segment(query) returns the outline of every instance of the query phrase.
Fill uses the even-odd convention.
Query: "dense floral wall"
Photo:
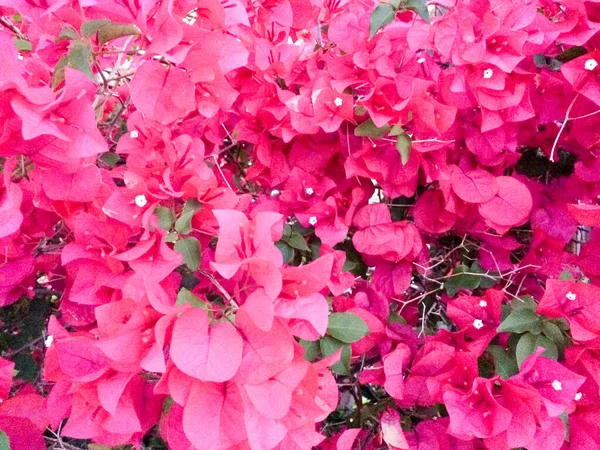
[[[342,450],[408,449],[429,450],[591,450],[600,448],[600,233],[600,51],[600,4],[595,0],[389,0],[0,0],[0,306],[0,450],[33,450],[49,448],[101,450],[129,444],[139,449]]]

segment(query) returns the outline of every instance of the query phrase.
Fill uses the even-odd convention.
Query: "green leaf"
[[[425,0],[408,0],[404,3],[403,7],[418,14],[423,20],[429,24],[431,23],[429,14],[427,6]]]
[[[156,214],[158,218],[158,226],[162,229],[169,231],[173,227],[174,218],[173,214],[170,208],[159,206],[154,210],[154,214]]]
[[[98,29],[98,42],[100,46],[112,40],[127,36],[136,36],[140,34],[140,30],[133,25],[113,23],[110,23]]]
[[[313,362],[317,356],[319,351],[320,347],[319,341],[309,341],[300,339],[299,343],[305,350],[303,357],[306,361]]]
[[[65,77],[64,72],[66,67],[68,63],[68,56],[62,56],[58,61],[53,72],[52,79],[52,88],[55,89],[64,81]]]
[[[507,318],[503,321],[497,329],[497,332],[509,332],[520,333],[529,332],[533,334],[539,334],[542,330],[542,322],[540,317],[532,309],[523,308],[511,312]]]
[[[555,58],[562,63],[565,63],[584,55],[588,52],[584,47],[578,46],[574,46],[564,51]]]
[[[513,300],[510,305],[511,309],[514,311],[522,309],[529,309],[535,311],[537,308],[537,304],[535,300],[530,296],[523,296]]]
[[[409,161],[412,143],[411,139],[408,135],[404,134],[400,134],[397,138],[396,144],[396,148],[400,154],[402,163],[404,166]]]
[[[306,251],[310,251],[310,249],[307,244],[304,238],[301,234],[297,232],[293,232],[290,237],[287,241],[288,245],[296,249]]]
[[[110,152],[105,152],[105,153],[100,154],[99,159],[110,168],[114,168],[116,165],[120,160],[120,155],[116,153]]]
[[[0,450],[10,450],[10,442],[8,437],[4,432],[0,430]]]
[[[15,37],[13,40],[18,51],[24,51],[31,52],[32,50],[32,44],[31,42],[27,40],[21,39]]]
[[[393,6],[389,4],[383,3],[377,6],[374,10],[371,16],[370,23],[370,39],[372,39],[377,32],[384,26],[393,22],[395,15],[395,11]]]
[[[193,216],[196,212],[202,208],[202,205],[197,199],[191,198],[186,201],[182,213],[175,223],[175,229],[178,233],[183,234],[189,234],[192,230],[191,221]]]
[[[527,332],[526,334],[522,335],[517,344],[516,349],[516,357],[519,368],[525,359],[536,351],[537,347],[542,347],[546,350],[541,355],[556,360],[558,359],[558,350],[556,344],[542,334],[536,335]]]
[[[68,54],[68,67],[76,69],[88,76],[93,81],[95,81],[90,62],[90,57],[92,50],[90,44],[82,41],[74,41],[72,44]]]
[[[404,133],[404,128],[403,130],[402,126],[397,124],[392,127],[389,133],[390,138],[391,137],[395,137],[400,135]]]
[[[560,346],[564,345],[565,341],[565,338],[560,328],[554,323],[547,321],[545,321],[542,326],[542,332],[545,336],[556,344]]]
[[[366,336],[369,332],[368,326],[362,318],[352,313],[332,313],[329,317],[328,327],[327,331],[329,335],[343,342],[348,343],[356,342]]]
[[[282,240],[281,240],[277,242],[276,241],[275,246],[279,249],[283,256],[283,261],[285,264],[289,264],[292,260],[294,256],[294,250],[292,247]]]
[[[510,355],[505,349],[497,345],[491,345],[487,347],[487,352],[493,357],[496,373],[500,375],[502,379],[507,379],[519,372],[518,369],[517,363],[514,356]]]
[[[566,270],[563,270],[560,275],[558,279],[562,281],[570,281],[574,279],[570,271]]]
[[[189,290],[185,288],[181,288],[177,295],[176,305],[181,306],[189,302],[192,306],[201,308],[206,309],[206,303],[201,300],[197,297]]]
[[[354,131],[355,136],[364,137],[368,137],[380,139],[389,131],[390,131],[391,127],[387,124],[380,128],[375,125],[373,121],[369,118],[356,127]]]
[[[65,27],[63,28],[62,28],[56,40],[57,42],[67,40],[75,40],[79,39],[79,37],[77,33],[73,28],[69,27]]]
[[[344,343],[327,335],[319,340],[321,352],[324,357],[330,356],[341,348],[342,350],[339,361],[330,367],[333,372],[342,375],[350,375],[350,362],[351,352],[350,345]]]
[[[181,239],[175,243],[174,248],[175,251],[182,254],[183,258],[183,262],[193,271],[197,270],[200,264],[200,257],[201,255],[200,244],[197,238],[191,237],[188,237]]]
[[[182,287],[179,291],[177,295],[176,305],[181,306],[187,303],[191,304],[193,307],[202,309],[202,310],[206,311],[210,319],[212,319],[213,315],[210,303],[203,301],[194,295],[191,291],[184,287]]]
[[[444,284],[445,289],[449,296],[454,296],[459,290],[464,289],[472,290],[477,288],[479,286],[481,278],[479,275],[465,274],[465,272],[470,272],[470,268],[465,265],[459,265],[454,268],[452,275],[448,278]]]
[[[106,25],[111,23],[111,20],[102,19],[100,20],[93,20],[87,21],[82,24],[80,30],[83,37],[89,37],[96,33],[100,28]]]
[[[391,0],[390,3],[394,8],[394,9],[398,9],[400,6],[401,0]]]

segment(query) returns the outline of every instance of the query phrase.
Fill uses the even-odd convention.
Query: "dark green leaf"
[[[400,134],[397,138],[396,144],[396,148],[400,154],[402,163],[404,165],[406,165],[410,157],[412,142],[411,138],[405,134]]]
[[[320,347],[319,341],[309,341],[300,339],[299,343],[305,350],[303,357],[306,361],[313,362],[317,356],[319,351]]]
[[[276,241],[275,246],[279,249],[283,256],[283,261],[285,264],[289,264],[292,260],[294,256],[294,250],[292,247],[282,240],[281,240],[277,242]]]
[[[8,437],[4,432],[0,430],[0,450],[10,450],[10,442]]]
[[[197,270],[200,264],[200,257],[201,255],[200,244],[197,238],[191,237],[186,237],[176,242],[174,248],[175,251],[182,254],[183,258],[183,262],[193,271]]]
[[[72,44],[68,54],[68,61],[67,65],[72,68],[79,70],[86,75],[93,81],[95,81],[90,62],[90,57],[92,50],[90,45],[82,41],[74,41]]]
[[[425,0],[407,0],[403,6],[407,9],[412,11],[418,14],[425,22],[430,23],[430,18],[426,2]]]
[[[319,340],[321,352],[324,357],[330,356],[341,348],[342,350],[339,362],[338,362],[330,367],[334,373],[342,375],[350,375],[350,362],[351,352],[350,345],[344,343],[327,335]]]
[[[32,50],[32,44],[31,42],[27,40],[21,39],[15,37],[13,40],[18,51],[22,51],[31,52]]]
[[[503,321],[497,329],[497,332],[509,332],[520,333],[529,332],[533,334],[539,334],[542,330],[542,325],[541,318],[532,309],[523,308],[514,311]]]
[[[86,37],[90,37],[95,33],[102,27],[112,22],[105,19],[100,20],[93,20],[87,21],[82,24],[80,29],[82,36]]]
[[[465,265],[460,265],[455,267],[451,276],[446,281],[444,285],[446,291],[452,298],[459,290],[464,289],[472,290],[478,288],[481,278],[481,276],[464,272],[470,272],[470,268]]]
[[[327,331],[329,335],[343,342],[348,343],[355,342],[366,336],[369,332],[368,326],[362,318],[352,313],[332,313],[329,317],[328,327]]]
[[[578,46],[574,46],[566,50],[555,58],[562,63],[566,63],[587,53],[587,51],[584,47]]]
[[[172,228],[174,220],[174,216],[170,208],[159,206],[154,210],[154,214],[156,214],[158,218],[158,226],[162,229],[169,231]]]
[[[73,28],[69,27],[64,27],[60,32],[56,41],[71,40],[75,40],[79,39],[79,37],[77,33]]]
[[[139,29],[133,25],[122,24],[114,23],[110,23],[105,25],[98,29],[98,42],[100,46],[101,46],[108,42],[121,37],[128,36],[136,36],[140,34]]]
[[[291,247],[300,250],[306,251],[310,251],[310,249],[307,244],[303,236],[297,232],[293,232],[287,242]]]
[[[507,379],[519,372],[518,369],[517,363],[514,357],[508,353],[505,349],[497,345],[491,345],[487,348],[487,352],[493,357],[496,373],[500,375],[503,379]]]
[[[516,349],[516,356],[517,362],[520,368],[525,359],[536,351],[537,347],[542,347],[546,350],[541,355],[555,360],[558,359],[558,350],[556,344],[542,334],[536,335],[527,332],[526,334],[522,335],[517,344]]]
[[[175,229],[178,233],[183,234],[189,234],[192,230],[191,221],[193,216],[196,212],[202,208],[202,204],[196,199],[191,198],[186,201],[182,213],[175,223]]]
[[[377,32],[384,26],[393,22],[395,15],[395,11],[393,6],[389,4],[383,3],[377,6],[374,10],[371,16],[370,23],[370,39],[372,39]]]
[[[357,127],[355,128],[354,133],[356,136],[363,137],[368,137],[380,139],[392,128],[388,125],[384,125],[383,127],[378,128],[370,118],[363,122]]]

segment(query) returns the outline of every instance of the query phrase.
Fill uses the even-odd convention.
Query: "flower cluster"
[[[0,306],[7,308],[40,299],[48,305],[42,337],[2,352],[0,360],[0,436],[15,450],[42,450],[50,440],[150,448],[149,439],[175,450],[352,450],[398,449],[583,450],[598,448],[600,405],[600,204],[600,3],[580,0],[389,0],[0,0],[0,194]],[[39,375],[30,386],[18,356],[25,348],[39,365]]]

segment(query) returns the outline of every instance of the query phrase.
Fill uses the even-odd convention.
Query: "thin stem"
[[[557,146],[559,139],[565,128],[567,123],[570,119],[569,115],[575,103],[579,96],[579,94],[577,94],[572,101],[568,108],[566,113],[565,118],[557,135],[552,147],[550,156],[549,158],[551,162],[554,162],[554,158],[555,150]]]

